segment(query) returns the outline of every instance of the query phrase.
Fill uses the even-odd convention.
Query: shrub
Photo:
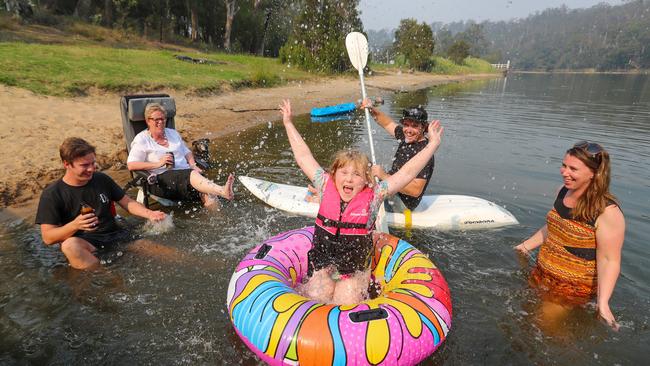
[[[253,86],[260,87],[271,87],[276,85],[281,82],[281,78],[277,74],[270,71],[264,67],[256,69],[256,70],[251,77],[251,81]]]
[[[466,41],[460,40],[453,43],[449,48],[447,52],[448,57],[455,63],[462,66],[464,60],[469,56],[469,50],[470,48]]]

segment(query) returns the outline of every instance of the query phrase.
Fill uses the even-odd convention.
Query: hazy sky
[[[421,22],[431,23],[437,21],[441,21],[445,23],[462,20],[474,20],[478,22],[486,20],[496,21],[517,18],[524,18],[537,11],[552,7],[558,7],[564,4],[571,9],[590,7],[599,3],[608,3],[612,5],[622,4],[622,0],[360,0],[361,19],[365,29],[379,30],[383,28],[391,29],[397,27],[401,19],[408,18],[414,18]]]

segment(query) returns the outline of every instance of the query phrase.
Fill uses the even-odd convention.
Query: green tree
[[[479,57],[485,56],[488,52],[489,45],[485,37],[484,33],[483,26],[475,23],[470,23],[469,27],[464,31],[456,35],[456,40],[462,40],[466,42],[469,47],[469,51],[470,55],[474,56]]]
[[[294,20],[292,32],[287,42],[280,50],[280,58],[282,62],[309,70],[330,73],[346,71],[350,66],[345,47],[345,36],[352,31],[362,31],[362,25],[357,9],[359,0],[305,0],[297,18]]]
[[[425,23],[418,24],[415,19],[402,19],[398,28],[395,33],[394,47],[397,53],[404,55],[410,66],[418,70],[429,70],[431,66],[431,58],[435,45],[433,37],[433,33],[431,27]]]
[[[463,40],[458,40],[452,44],[449,48],[447,52],[448,57],[455,63],[459,65],[463,64],[465,58],[470,55],[469,49],[470,51],[470,46]]]
[[[435,43],[436,45],[435,50],[436,54],[442,55],[446,54],[449,47],[453,44],[454,40],[453,36],[450,30],[446,28],[442,28],[436,32],[435,37]]]

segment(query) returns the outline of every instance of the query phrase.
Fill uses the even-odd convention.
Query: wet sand
[[[129,176],[125,166],[126,148],[122,130],[119,102],[120,94],[104,94],[78,98],[66,98],[37,95],[27,90],[0,85],[0,152],[3,157],[0,161],[0,223],[33,216],[42,189],[64,173],[58,154],[58,147],[65,137],[75,136],[83,138],[96,146],[99,168],[121,183],[125,183]],[[248,89],[206,97],[191,96],[172,90],[162,90],[175,98],[177,108],[176,127],[188,143],[199,138],[214,138],[234,133],[255,125],[279,119],[278,106],[283,99],[291,99],[295,114],[308,113],[312,107],[360,100],[360,89],[358,79],[351,76],[346,76],[291,84],[280,87],[265,89]],[[369,96],[377,96],[388,92],[413,90],[448,83],[500,77],[499,73],[450,76],[434,75],[423,73],[384,73],[367,78],[366,82]]]

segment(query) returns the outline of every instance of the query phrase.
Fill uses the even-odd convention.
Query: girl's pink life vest
[[[374,192],[371,188],[366,187],[354,197],[347,205],[345,209],[341,213],[341,197],[337,190],[332,176],[329,176],[327,180],[316,220],[316,226],[334,235],[355,236],[371,236],[371,229],[368,228],[368,221],[370,213],[370,205],[374,197]]]

